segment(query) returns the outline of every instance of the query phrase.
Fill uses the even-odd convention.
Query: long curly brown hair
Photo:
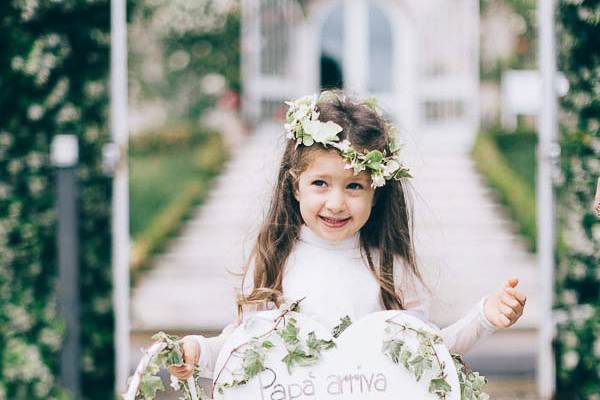
[[[287,259],[299,236],[302,219],[298,202],[294,196],[297,179],[310,163],[314,152],[324,150],[321,145],[306,146],[302,145],[296,147],[295,140],[288,140],[281,161],[273,194],[265,220],[259,231],[255,245],[244,268],[242,289],[250,266],[254,262],[254,281],[252,292],[246,296],[243,291],[238,300],[238,315],[240,319],[245,305],[254,305],[261,308],[271,302],[278,307],[283,302],[282,283],[284,268]],[[422,282],[415,255],[413,240],[412,204],[408,196],[408,184],[403,180],[388,180],[385,185],[376,189],[372,211],[366,223],[360,230],[360,249],[368,267],[380,284],[381,300],[386,309],[403,309],[402,294],[396,291],[394,285],[394,258],[399,257],[404,261],[400,267],[408,269],[418,280]],[[348,138],[354,148],[361,152],[377,149],[383,151],[389,148],[391,131],[385,119],[372,109],[370,104],[347,97],[344,93],[337,91],[335,96],[327,96],[325,101],[318,103],[319,120],[323,122],[332,121],[344,128],[338,135],[341,141]],[[374,266],[372,252],[378,252],[379,266]]]

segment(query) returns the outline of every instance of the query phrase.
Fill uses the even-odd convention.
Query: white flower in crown
[[[286,136],[288,139],[292,139],[294,138],[294,134],[292,130],[292,125],[287,123],[283,125],[286,132]]]
[[[346,152],[351,148],[351,144],[349,140],[345,139],[343,141],[335,146],[337,148],[341,151],[344,152]]]
[[[353,169],[354,176],[355,175],[357,175],[362,171],[366,170],[366,165],[356,160],[353,160],[349,162],[351,163],[345,165],[344,168],[347,169]]]
[[[380,187],[385,185],[385,180],[386,180],[384,176],[377,172],[371,174],[372,184],[370,185],[374,188]]]
[[[289,106],[288,113],[288,120],[290,117],[294,120],[298,121],[308,117],[312,119],[318,119],[318,113],[316,111],[316,105],[317,97],[309,95],[308,96],[304,96],[292,102],[284,102]],[[316,117],[312,114],[317,114]]]
[[[342,131],[342,127],[335,123],[331,121],[325,123],[318,121],[310,120],[306,120],[301,123],[305,133],[305,134],[310,135],[315,142],[324,144],[325,145],[335,142],[339,141],[337,134]]]
[[[389,178],[391,178],[395,172],[399,169],[400,169],[401,165],[399,162],[394,159],[390,159],[383,165],[383,169],[382,173],[384,177]]]

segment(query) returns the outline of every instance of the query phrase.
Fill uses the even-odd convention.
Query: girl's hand
[[[186,336],[181,339],[183,351],[184,364],[172,365],[167,368],[171,374],[179,379],[184,380],[191,376],[200,358],[200,346],[198,342],[190,336]]]
[[[512,325],[521,317],[526,301],[526,296],[515,289],[519,281],[517,278],[510,278],[507,282],[504,288],[488,297],[484,305],[484,312],[485,316],[491,324],[499,328],[506,328]]]

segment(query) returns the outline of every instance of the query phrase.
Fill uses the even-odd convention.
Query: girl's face
[[[344,169],[346,163],[340,155],[335,152],[323,150],[319,150],[312,154],[312,160],[306,169],[300,174],[294,195],[299,204],[301,215],[306,225],[321,238],[334,241],[347,239],[359,231],[369,218],[373,204],[375,190],[371,188],[371,179],[367,172],[362,171],[359,175],[354,176],[352,169]]]

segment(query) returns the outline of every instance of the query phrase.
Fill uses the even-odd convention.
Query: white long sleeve
[[[464,354],[475,345],[494,332],[496,329],[485,317],[483,307],[486,297],[484,297],[462,318],[456,322],[441,330],[441,334],[447,347],[448,347],[451,353],[455,353]]]
[[[237,323],[229,323],[218,336],[208,338],[201,335],[192,335],[200,344],[200,358],[198,364],[200,371],[200,377],[212,379],[217,358],[222,347],[237,326]]]
[[[442,329],[440,333],[446,345],[451,353],[456,353],[463,354],[494,332],[497,328],[490,323],[485,316],[483,307],[487,297],[484,297],[475,305],[470,309],[466,315],[454,323]],[[416,316],[424,321],[429,321],[429,297],[419,280],[402,268],[402,263],[398,261],[394,267],[398,268],[395,281],[396,288],[403,295],[403,305],[405,310]]]
[[[286,300],[295,300],[305,297],[298,311],[331,329],[339,323],[341,317],[348,316],[355,322],[370,313],[382,310],[379,284],[367,267],[360,251],[358,234],[344,241],[332,242],[320,238],[303,225],[301,231],[300,237],[286,263],[283,279],[283,295]],[[462,318],[440,331],[444,341],[451,353],[464,353],[496,330],[486,319],[483,312],[484,297]],[[426,322],[429,318],[429,297],[423,287],[415,277],[405,269],[400,260],[395,260],[395,287],[401,294],[405,310]],[[224,343],[236,327],[237,323],[230,323],[219,336],[210,338],[195,336],[201,347],[199,365],[202,377],[212,378],[217,357]],[[376,254],[372,254],[374,263],[378,264]],[[248,281],[252,281],[253,273],[249,271]]]

